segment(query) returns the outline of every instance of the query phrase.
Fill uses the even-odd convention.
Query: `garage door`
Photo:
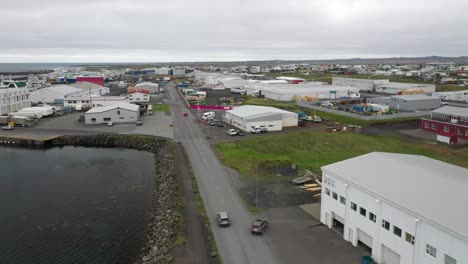
[[[343,218],[336,214],[332,212],[333,218],[337,221],[344,225],[344,221],[345,222]]]
[[[382,245],[382,264],[400,264],[400,255],[398,254],[394,251],[384,245]]]
[[[373,238],[371,236],[359,229],[358,230],[358,240],[360,241],[364,244],[370,248],[372,248]]]

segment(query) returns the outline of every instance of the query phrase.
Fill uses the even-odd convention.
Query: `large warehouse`
[[[321,222],[329,227],[341,232],[344,239],[356,246],[361,243],[372,249],[372,257],[377,263],[398,264],[411,264],[468,263],[468,231],[466,203],[468,199],[468,170],[460,167],[422,156],[374,152],[322,167],[322,187]]]
[[[410,90],[419,90],[423,93],[430,93],[435,92],[435,84],[421,84],[407,83],[391,82],[387,79],[375,80],[371,79],[349,78],[333,77],[332,80],[333,85],[349,86],[357,88],[361,91],[367,91],[384,93],[391,94],[398,94],[398,93]]]
[[[315,83],[293,84],[287,84],[267,85],[259,83],[253,83],[245,86],[244,88],[248,94],[254,95],[259,92],[267,98],[280,101],[294,101],[298,98],[305,97],[312,97],[318,99],[334,99],[351,97],[356,98],[360,97],[358,88],[346,86],[326,85],[322,85],[319,83],[313,82]]]
[[[245,105],[243,106],[235,107],[234,109],[225,111],[224,120],[225,122],[234,126],[246,132],[250,132],[251,127],[259,126],[267,129],[267,131],[281,131],[283,127],[292,127],[298,125],[298,114],[296,113],[283,110],[277,108],[264,106]]]
[[[131,123],[135,122],[139,119],[140,115],[139,106],[134,104],[125,103],[115,104],[109,106],[101,107],[94,107],[85,113],[85,124],[107,124],[108,122],[119,123]]]
[[[64,99],[67,98],[79,97],[88,96],[99,96],[107,94],[110,92],[109,87],[97,86],[95,88],[85,89],[78,88],[70,85],[54,85],[49,87],[48,87],[31,92],[30,97],[32,103],[41,103],[62,104]],[[84,84],[88,86],[88,84]]]
[[[433,110],[441,107],[441,99],[421,94],[417,94],[415,95],[398,95],[387,97],[383,97],[369,98],[367,103],[375,104],[386,105],[394,109],[404,111],[410,111]]]

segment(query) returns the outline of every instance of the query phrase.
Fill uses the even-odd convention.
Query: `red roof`
[[[460,71],[456,72],[459,74],[468,74],[468,70],[462,70]]]
[[[135,89],[127,93],[130,94],[137,93],[141,93],[149,95],[151,94],[151,92],[147,90],[141,89]]]

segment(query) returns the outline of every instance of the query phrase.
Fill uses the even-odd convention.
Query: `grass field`
[[[397,136],[370,136],[354,133],[297,132],[297,133],[258,137],[245,140],[218,144],[214,147],[221,160],[227,165],[234,168],[244,175],[255,175],[255,166],[265,164],[272,166],[276,164],[297,164],[300,170],[308,169],[315,173],[320,174],[320,167],[360,155],[375,151],[422,155],[468,168],[468,148],[454,150],[445,146],[428,142],[417,142],[404,140]],[[264,180],[278,178],[275,176],[259,171]]]
[[[170,110],[169,105],[161,103],[159,104],[155,104],[151,105],[153,106],[153,112],[169,112]]]
[[[362,126],[367,126],[375,124],[398,123],[415,120],[419,120],[419,117],[415,118],[398,118],[387,120],[379,120],[367,121],[346,116],[331,113],[320,111],[315,111],[317,115],[324,119],[340,123],[341,124],[350,124]],[[247,96],[244,104],[257,105],[267,106],[271,106],[290,111],[297,112],[301,112],[310,113],[315,110],[299,107],[293,102],[284,102],[263,98],[258,98],[251,96]]]

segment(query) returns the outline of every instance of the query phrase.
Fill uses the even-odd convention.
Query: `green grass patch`
[[[175,245],[179,246],[184,245],[188,243],[188,241],[185,237],[181,235],[177,235],[176,239],[174,243],[175,243]]]
[[[159,104],[155,104],[151,105],[153,106],[153,112],[170,112],[170,108],[168,104],[160,103]]]
[[[464,167],[468,169],[468,148],[458,149],[452,149],[448,147],[430,142],[411,142],[403,140],[398,136],[369,136],[361,134],[340,132],[336,133],[314,132],[300,132],[287,134],[258,137],[245,140],[219,144],[215,146],[217,154],[225,164],[236,169],[242,174],[254,177],[256,173],[255,167],[263,163],[280,160],[299,165],[300,170],[308,169],[317,174],[322,174],[319,167],[375,151],[422,155]],[[258,174],[266,181],[277,176],[267,174],[260,170]]]
[[[436,91],[438,92],[453,91],[468,90],[468,88],[467,86],[463,86],[447,84],[437,84],[436,87]]]
[[[346,116],[342,115],[315,110],[306,108],[299,107],[295,102],[285,102],[264,98],[258,98],[251,96],[247,96],[244,104],[253,105],[270,106],[294,112],[303,112],[309,114],[315,111],[317,115],[321,117],[326,120],[328,120],[342,124],[349,124],[361,126],[368,126],[376,124],[382,124],[399,123],[412,121],[421,119],[420,117],[398,118],[383,120],[374,120],[368,121]]]

